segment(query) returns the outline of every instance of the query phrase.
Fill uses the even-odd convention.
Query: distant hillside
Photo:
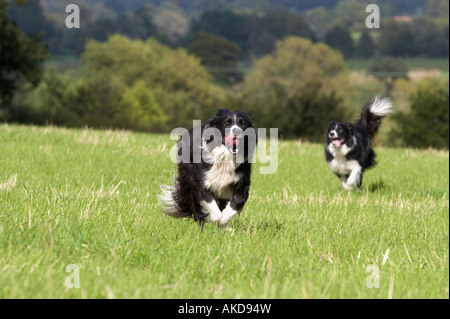
[[[129,11],[133,11],[143,6],[148,5],[158,7],[164,3],[172,2],[177,4],[189,17],[197,16],[204,11],[213,10],[233,10],[251,12],[259,12],[269,10],[272,8],[284,8],[297,13],[317,7],[323,7],[327,9],[333,9],[339,2],[347,0],[249,0],[157,0],[86,0],[89,4],[96,5],[101,4],[117,13],[121,13]],[[376,4],[391,6],[394,14],[414,14],[425,10],[427,0],[377,0]],[[45,3],[49,3],[60,2],[60,0],[44,0]],[[373,3],[373,0],[361,0],[368,3]]]

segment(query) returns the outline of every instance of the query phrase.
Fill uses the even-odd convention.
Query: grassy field
[[[365,174],[363,191],[350,193],[341,189],[338,179],[329,170],[322,154],[322,146],[298,141],[280,142],[278,173],[271,175],[259,175],[260,163],[254,166],[250,199],[241,215],[232,221],[233,232],[227,232],[209,223],[203,230],[190,220],[176,220],[164,215],[156,199],[160,183],[170,183],[176,167],[169,159],[169,150],[172,144],[168,136],[118,132],[0,125],[0,298],[449,298],[449,151],[378,148],[379,165]],[[380,288],[366,288],[367,265],[376,265],[380,272]],[[80,288],[67,288],[68,265],[76,265],[80,272]]]

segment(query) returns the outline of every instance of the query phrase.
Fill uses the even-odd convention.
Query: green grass
[[[169,159],[170,140],[168,136],[105,131],[77,130],[0,125],[0,298],[389,298],[449,298],[449,151],[378,148],[379,165],[365,174],[363,191],[350,193],[341,189],[338,180],[327,167],[320,145],[297,142],[280,142],[278,173],[271,175],[259,175],[259,163],[254,166],[250,198],[242,214],[232,221],[233,232],[227,232],[209,223],[203,230],[190,220],[177,220],[164,215],[156,199],[160,183],[170,183],[176,167]],[[66,266],[76,264],[80,270],[80,288],[69,289],[64,285],[67,275]],[[380,288],[366,288],[366,266],[376,264],[380,270]]]

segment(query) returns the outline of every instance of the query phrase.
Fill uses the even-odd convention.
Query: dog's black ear
[[[218,119],[219,120],[225,114],[231,112],[226,108],[223,108],[219,109],[211,120],[210,119],[206,125],[206,127],[216,127]]]
[[[350,135],[354,135],[353,134],[354,125],[351,123],[345,123],[345,126],[350,134]]]
[[[224,107],[225,108],[222,108],[217,111],[215,116],[221,116],[225,113],[229,113],[230,111],[230,110]]]
[[[218,118],[222,117],[225,113],[231,113],[229,112],[231,111],[226,108],[222,108],[218,110],[215,115],[214,118]]]

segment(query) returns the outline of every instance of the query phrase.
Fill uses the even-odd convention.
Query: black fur
[[[230,185],[232,189],[232,198],[221,198],[215,195],[215,191],[205,185],[205,175],[208,170],[212,169],[214,163],[209,163],[202,158],[200,163],[194,163],[194,148],[200,147],[203,142],[209,143],[212,139],[202,139],[198,141],[194,139],[194,128],[185,133],[190,135],[182,137],[178,143],[179,149],[178,155],[182,156],[182,150],[190,149],[190,157],[189,161],[181,161],[178,165],[178,175],[171,191],[171,196],[174,202],[170,205],[165,205],[164,211],[169,215],[176,218],[191,218],[203,224],[208,218],[208,212],[205,212],[200,203],[204,201],[208,203],[215,201],[221,212],[230,203],[230,207],[240,212],[244,206],[248,198],[249,194],[251,170],[251,165],[250,161],[257,143],[251,143],[246,135],[242,136],[238,152],[243,152],[244,162],[235,168],[235,173],[241,173],[238,181]],[[213,118],[205,122],[201,126],[202,137],[206,129],[211,128],[217,128],[221,133],[222,140],[220,146],[225,145],[225,137],[228,129],[235,125],[244,131],[252,129],[256,137],[256,131],[249,116],[244,111],[236,111],[232,112],[227,109],[220,109]],[[187,138],[191,141],[189,147],[182,144]],[[210,152],[214,148],[208,148]]]

